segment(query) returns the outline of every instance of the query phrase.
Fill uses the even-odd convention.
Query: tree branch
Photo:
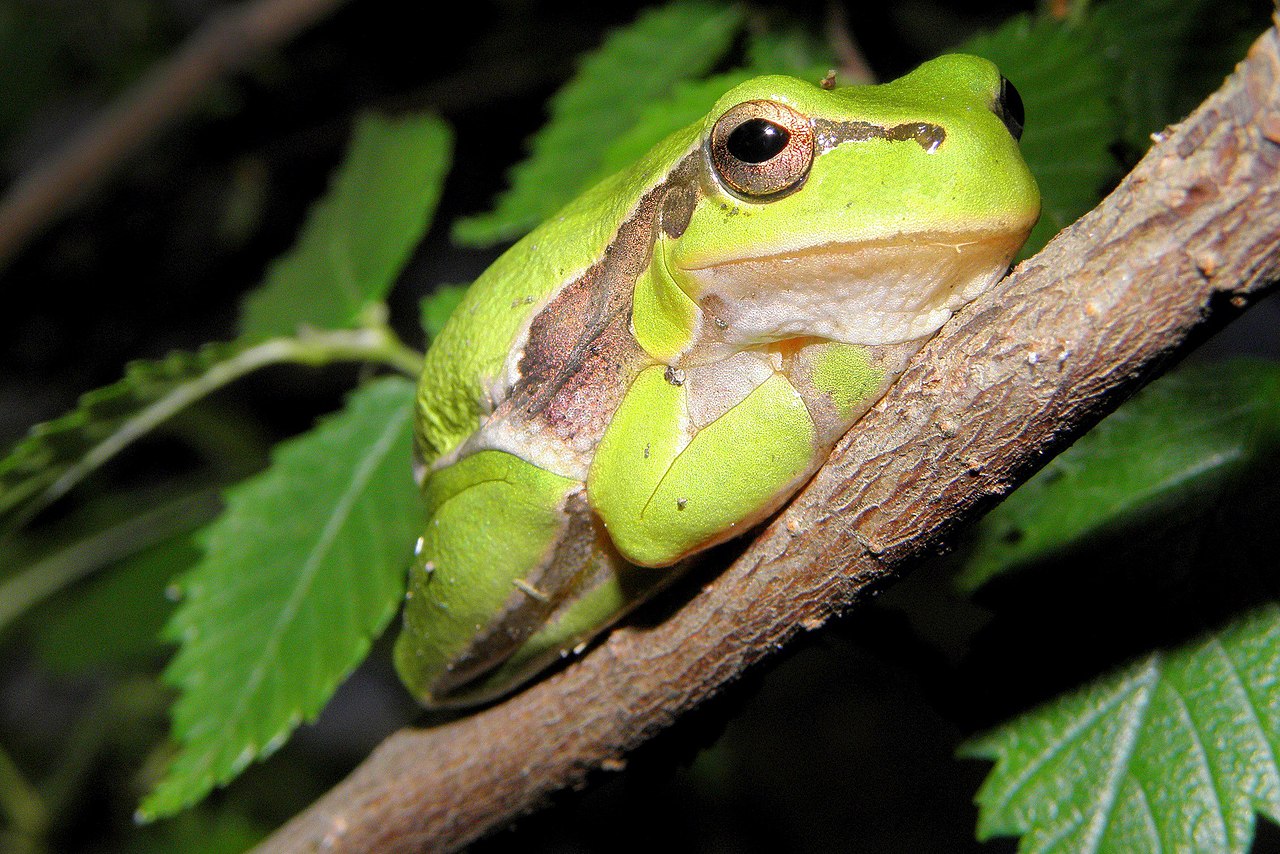
[[[70,201],[104,180],[119,163],[143,145],[147,139],[182,112],[216,80],[328,14],[343,0],[252,0],[232,9],[217,12],[197,30],[174,56],[151,71],[91,123],[14,182],[0,201],[0,265],[4,264],[23,244],[63,211]]]
[[[817,629],[979,513],[1154,375],[1219,308],[1241,308],[1280,276],[1280,41],[1274,28],[1265,34],[1221,90],[1161,141],[1106,201],[941,330],[882,401],[852,430],[808,487],[729,568],[672,616],[654,628],[622,627],[578,662],[491,709],[433,729],[403,730],[389,738],[349,778],[265,842],[262,851],[414,851],[455,849],[541,805],[554,790],[581,785],[590,770],[620,767],[625,755],[801,631]]]

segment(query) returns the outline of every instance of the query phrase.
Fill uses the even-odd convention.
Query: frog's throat
[[[715,323],[715,337],[723,344],[748,346],[809,335],[850,344],[878,345],[905,342],[933,334],[961,307],[975,298],[1004,276],[1010,260],[1025,239],[1025,233],[957,233],[915,234],[906,239],[824,244],[793,252],[758,256],[699,268],[672,270],[679,284]]]

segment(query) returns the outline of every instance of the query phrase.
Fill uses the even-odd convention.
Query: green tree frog
[[[1023,121],[1021,99],[991,62],[949,54],[887,84],[829,89],[784,76],[758,77],[728,91],[705,118],[665,139],[638,162],[590,189],[506,252],[474,283],[428,353],[416,403],[418,461],[428,516],[411,575],[395,663],[406,685],[427,706],[461,705],[494,699],[582,645],[675,575],[691,555],[751,529],[778,509],[818,468],[837,441],[895,381],[911,356],[960,308],[1001,277],[1039,215],[1039,194],[1017,147]]]

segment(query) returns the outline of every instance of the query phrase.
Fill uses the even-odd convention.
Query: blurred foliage
[[[434,339],[441,331],[467,291],[468,285],[444,284],[437,286],[435,291],[422,299],[420,306],[420,321],[428,340]]]
[[[454,240],[467,245],[489,245],[521,236],[577,195],[597,170],[603,144],[626,129],[653,98],[662,98],[679,81],[702,76],[725,53],[742,22],[743,8],[739,5],[682,1],[644,12],[632,26],[614,31],[600,48],[583,58],[575,78],[559,90],[549,104],[550,119],[530,142],[530,155],[510,172],[510,188],[501,195],[493,212],[460,220],[453,229]]]
[[[1104,189],[1119,176],[1120,167],[1110,151],[1118,140],[1121,118],[1120,106],[1112,96],[1114,84],[1095,32],[1087,26],[1066,24],[1045,16],[1018,16],[997,30],[964,42],[958,49],[991,59],[1016,86],[1022,97],[1028,118],[1020,146],[1041,190],[1042,215],[1019,255],[1026,258],[1038,251],[1052,236],[1093,207]]]
[[[176,5],[138,0],[108,0],[91,4],[34,0],[11,0],[0,6],[0,80],[4,81],[4,98],[0,99],[0,136],[8,136],[27,125],[39,109],[70,98],[84,106],[104,101],[165,55],[182,24]]]
[[[33,641],[42,661],[54,672],[72,674],[97,670],[126,672],[146,668],[161,652],[160,635],[173,607],[171,583],[176,574],[194,565],[200,556],[199,550],[186,534],[153,546],[120,563],[114,570],[71,589],[46,620],[38,620],[33,631]]]
[[[977,525],[959,582],[971,592],[1001,573],[1043,563],[1112,532],[1151,524],[1171,509],[1197,499],[1207,507],[1221,504],[1226,493],[1238,487],[1246,473],[1268,465],[1280,452],[1280,365],[1242,360],[1187,368],[1149,386],[1049,464]]]
[[[206,393],[212,377],[236,377],[252,366],[243,366],[246,347],[238,344],[208,344],[195,353],[175,352],[156,362],[137,361],[127,365],[122,380],[82,395],[77,408],[51,421],[37,425],[0,460],[0,531],[11,531],[30,520],[32,516],[65,493],[143,431],[156,426],[152,421],[164,418]]]
[[[1177,639],[1113,675],[1107,675],[965,744],[964,755],[999,760],[979,795],[981,835],[1024,834],[1025,850],[1150,850],[1161,847],[1243,852],[1253,843],[1255,809],[1274,820],[1280,818],[1280,772],[1273,749],[1280,737],[1280,691],[1274,678],[1280,638],[1275,583],[1267,575],[1276,536],[1265,528],[1277,505],[1275,490],[1256,483],[1280,461],[1280,364],[1240,360],[1188,367],[1152,384],[1043,469],[975,528],[959,580],[969,590],[1056,567],[1074,573],[1072,584],[1086,587],[1119,576],[1144,579],[1145,608],[1162,608],[1156,635],[1202,632],[1188,641]],[[1167,586],[1180,590],[1181,603],[1158,596]],[[1224,588],[1214,593],[1196,589],[1216,583]],[[1060,602],[1068,610],[1076,597]]]
[[[452,156],[451,130],[432,114],[390,121],[373,113],[357,123],[347,157],[325,198],[314,205],[294,249],[273,264],[264,282],[248,296],[242,309],[241,334],[249,340],[296,334],[299,328],[338,329],[366,324],[369,310],[379,310],[413,249],[432,221]]]
[[[44,422],[0,461],[0,510],[10,521],[0,578],[17,620],[5,634],[0,736],[0,844],[12,851],[240,851],[340,776],[374,740],[413,716],[377,638],[398,600],[417,515],[408,473],[410,382],[374,376],[374,366],[412,375],[418,357],[405,343],[438,335],[464,290],[441,282],[472,280],[493,256],[446,246],[436,211],[460,244],[486,246],[518,237],[577,193],[705,112],[723,90],[754,73],[787,72],[817,80],[844,57],[827,9],[688,1],[641,9],[509,2],[458,8],[465,21],[425,51],[418,22],[353,5],[221,89],[112,187],[28,250],[5,275],[45,303],[4,337],[15,367],[0,385],[26,423]],[[1094,835],[1082,851],[1145,840],[1111,797],[1168,780],[1153,823],[1167,848],[1246,844],[1257,806],[1274,815],[1276,769],[1255,760],[1274,727],[1268,669],[1273,590],[1264,582],[1208,607],[1204,568],[1252,580],[1271,549],[1229,527],[1278,509],[1260,483],[1276,470],[1271,438],[1275,366],[1236,362],[1184,373],[1154,386],[993,513],[952,560],[979,606],[940,583],[906,583],[763,681],[758,673],[633,757],[631,774],[525,823],[481,848],[611,846],[621,821],[658,845],[680,834],[692,848],[887,850],[976,848],[972,835],[1019,834],[1032,850],[1072,816],[1115,819],[1117,836]],[[849,7],[852,36],[895,70],[956,47],[992,57],[1022,92],[1029,116],[1022,149],[1043,190],[1045,214],[1027,251],[1092,207],[1161,130],[1206,95],[1266,23],[1265,3],[1111,0],[1066,9],[968,18],[963,8],[931,3],[898,12]],[[0,132],[16,165],[64,130],[62,117],[119,93],[219,3],[110,0],[90,10],[64,0],[25,0],[0,8]],[[157,524],[119,495],[180,497],[211,481],[227,486],[227,511],[192,537],[199,513]],[[999,723],[1037,699],[1048,703],[969,742],[968,754],[1000,760],[980,795],[981,819],[968,802],[983,771],[948,759],[964,731]],[[172,743],[163,740],[157,627],[168,618],[179,651],[167,680],[179,688]],[[1188,817],[1212,778],[1223,798],[1217,837]],[[179,815],[138,830],[130,813],[148,792],[147,816],[173,812],[244,771],[235,783]],[[273,761],[245,770],[315,715],[372,643],[372,657]],[[1213,744],[1198,771],[1186,762],[1193,732]],[[357,121],[346,161],[338,162],[353,116],[373,109],[398,116]],[[1192,728],[1175,726],[1178,703],[1205,711]],[[124,354],[146,356],[114,384]],[[1138,703],[1151,714],[1139,722],[1116,712]],[[295,367],[363,362],[359,372]],[[1175,595],[1171,606],[1148,604],[1151,592]],[[92,282],[74,302],[56,293]],[[1125,731],[1141,749],[1120,758]],[[236,379],[235,390],[186,408]],[[1238,730],[1251,713],[1262,733]]]

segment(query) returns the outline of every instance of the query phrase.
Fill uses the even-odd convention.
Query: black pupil
[[[729,134],[726,144],[727,151],[738,160],[748,163],[763,163],[773,158],[785,148],[790,138],[789,131],[778,125],[763,119],[756,118],[748,120],[739,125]]]
[[[1025,123],[1025,114],[1023,102],[1017,89],[1010,81],[1002,77],[1000,98],[1001,118],[1015,139],[1020,139]]]

